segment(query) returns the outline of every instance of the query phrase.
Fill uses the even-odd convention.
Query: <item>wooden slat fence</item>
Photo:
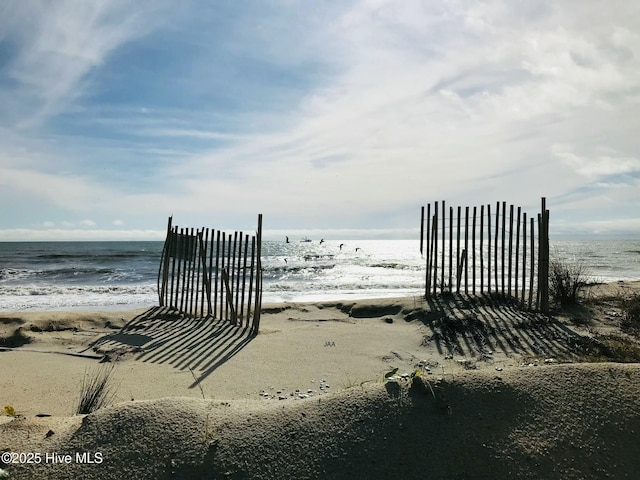
[[[251,236],[237,231],[232,234],[209,228],[196,229],[182,228],[172,225],[172,216],[168,219],[167,235],[162,254],[158,276],[159,306],[175,309],[187,315],[195,317],[209,317],[225,320],[236,326],[248,328],[254,333],[258,333],[262,300],[262,273],[261,256],[262,214],[258,218],[258,228],[256,234]]]
[[[420,250],[426,260],[425,297],[430,298],[440,293],[463,293],[470,295],[497,293],[514,298],[526,309],[548,311],[549,211],[546,207],[546,199],[542,198],[541,211],[536,218],[505,202],[496,202],[494,210],[490,204],[473,207],[447,207],[445,201],[438,201],[421,208],[421,223]]]

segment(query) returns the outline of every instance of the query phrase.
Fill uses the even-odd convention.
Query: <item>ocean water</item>
[[[330,240],[321,244],[319,241],[305,242],[265,242],[263,246],[263,303],[287,301],[308,301],[417,295],[424,289],[424,259],[420,256],[418,240]]]
[[[157,276],[163,242],[0,242],[0,311],[86,309],[121,309],[157,305]],[[321,243],[316,240],[309,242],[264,241],[262,251],[263,275],[263,302],[341,300],[361,298],[419,295],[424,291],[425,261],[419,253],[419,240],[332,240]],[[640,240],[567,241],[551,240],[551,256],[573,263],[580,262],[595,281],[640,280]]]
[[[114,308],[157,304],[157,279],[159,263],[163,242],[0,242],[0,310],[40,310],[78,308]]]

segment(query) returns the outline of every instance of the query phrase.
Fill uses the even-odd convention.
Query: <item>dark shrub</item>
[[[571,264],[565,261],[557,260],[552,260],[549,265],[549,292],[553,299],[563,305],[572,304],[577,303],[581,292],[588,283],[587,280],[588,273],[586,267],[580,263]]]
[[[114,369],[114,364],[105,364],[91,372],[85,372],[82,384],[80,397],[76,412],[78,414],[89,414],[105,406],[108,402],[112,401],[115,394],[112,382],[112,376]]]
[[[622,302],[623,316],[621,326],[624,331],[638,335],[640,332],[640,294],[636,294],[626,299]]]

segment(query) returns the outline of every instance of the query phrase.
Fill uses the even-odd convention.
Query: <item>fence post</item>
[[[168,267],[171,250],[170,249],[172,219],[172,215],[168,219],[167,231],[160,262],[158,278],[158,286],[159,306],[162,307],[165,305],[165,296],[168,280]]]
[[[459,291],[459,287],[461,282],[463,270],[463,268],[466,264],[465,260],[466,258],[466,251],[464,248],[459,256],[457,264],[457,273],[456,278],[457,276],[458,293]]]
[[[172,250],[173,256],[171,262],[171,284],[169,294],[169,300],[168,307],[177,307],[177,301],[174,305],[174,289],[178,290],[177,289],[177,283],[179,283],[175,281],[176,265],[176,261],[179,268],[179,262],[176,258],[179,246],[179,230],[177,226],[173,227],[172,238]]]
[[[536,299],[535,308],[536,310],[540,310],[541,291],[542,267],[541,261],[542,253],[542,244],[543,234],[542,232],[543,228],[542,224],[543,220],[543,216],[542,213],[538,213],[537,217],[538,231],[538,263],[536,279],[537,281]]]
[[[236,315],[238,315],[240,304],[239,305],[240,296],[239,298],[240,288],[241,269],[242,249],[242,242],[243,232],[239,232],[239,236],[238,247],[237,252],[235,246],[235,240],[234,243],[234,255],[237,255],[237,262],[235,265],[236,278],[235,297],[235,307]]]
[[[521,207],[518,207],[517,210],[516,236],[515,262],[515,272],[514,276],[515,284],[515,291],[514,295],[516,299],[518,298],[519,276],[519,258],[520,236],[521,209]]]
[[[454,211],[452,206],[450,206],[449,229],[449,281],[448,283],[450,292],[453,292],[453,283],[452,274],[453,270],[452,268],[453,246],[453,223]]]
[[[475,205],[473,208],[472,237],[472,292],[475,296],[476,284],[476,240],[475,242],[476,236],[476,220],[477,208]]]
[[[199,237],[200,251],[200,259],[202,266],[203,271],[202,274],[203,288],[204,286],[205,291],[201,301],[201,315],[204,316],[204,300],[206,295],[208,312],[211,312],[211,286],[209,272],[207,271],[206,256],[206,242],[208,241],[208,237],[209,229],[206,229],[206,240],[202,233],[201,233]]]
[[[523,214],[523,239],[522,262],[522,281],[521,304],[524,309],[525,303],[526,277],[526,267],[527,245],[527,215],[525,211]]]
[[[199,258],[197,251],[198,247],[198,243],[197,239],[199,231],[195,229],[195,237],[192,229],[190,241],[194,244],[190,253],[191,267],[190,276],[191,274],[190,288],[189,313],[191,315],[197,315],[197,306],[199,290],[199,285],[196,280],[199,282],[199,269],[200,263],[195,260]],[[195,311],[194,308],[194,299],[195,301]]]
[[[480,251],[480,292],[483,293],[484,291],[484,270],[483,272],[484,266],[484,251],[483,247],[484,237],[484,233],[483,229],[484,225],[484,203],[480,208],[480,247],[479,245]]]
[[[487,216],[488,220],[487,225],[488,250],[487,259],[488,266],[487,277],[487,292],[491,295],[491,276],[492,278],[491,271],[491,237],[492,239],[491,230],[491,205],[487,203]]]
[[[443,199],[442,204],[442,250],[441,273],[441,294],[444,290],[445,280],[445,262],[446,230],[446,219],[445,202]]]
[[[502,203],[502,232],[501,239],[502,237],[501,250],[501,281],[502,283],[501,288],[501,292],[504,297],[505,293],[505,249],[506,227],[506,203],[504,200]]]
[[[426,250],[425,263],[426,268],[425,283],[425,299],[430,298],[430,253],[431,244],[430,240],[431,236],[431,224],[430,226],[431,218],[431,205],[430,202],[427,206],[427,214],[426,233],[425,252]]]
[[[246,233],[244,243],[244,258],[242,272],[243,272],[242,289],[240,305],[241,305],[240,316],[242,318],[246,318],[247,322],[247,328],[249,325],[249,312],[247,312],[247,316],[244,317],[244,308],[245,296],[246,282],[247,262],[247,258],[249,246],[249,235]]]
[[[434,215],[431,219],[431,228],[432,234],[430,238],[431,242],[429,247],[430,251],[429,256],[429,260],[427,268],[427,298],[430,298],[432,293],[431,290],[431,284],[433,277],[434,279],[433,271],[434,245],[436,241],[433,232],[437,227],[437,220]],[[434,281],[433,292],[434,297],[436,293],[436,287]]]
[[[464,243],[464,272],[465,284],[464,288],[465,294],[468,294],[468,264],[467,260],[468,244],[469,222],[469,208],[467,205],[465,208],[465,230]]]
[[[494,259],[495,277],[494,275],[496,293],[499,293],[499,286],[498,277],[499,279],[498,270],[498,251],[499,229],[499,222],[500,202],[497,202],[496,207],[496,214],[495,231],[494,254]]]
[[[224,233],[221,234],[221,230],[218,230],[216,236],[216,260],[215,267],[214,290],[214,312],[213,314],[214,318],[218,318],[218,291],[219,279],[220,263],[219,261],[220,257],[221,235],[224,240]],[[222,318],[222,305],[220,308],[220,318]],[[213,243],[212,244],[212,250],[213,248]]]
[[[423,256],[423,252],[424,232],[424,218],[425,210],[423,205],[421,208],[421,213],[420,234],[420,252],[421,256]]]
[[[225,295],[223,285],[222,283],[220,285],[220,318],[226,320],[228,317],[228,311],[225,300]],[[225,261],[226,243],[227,234],[224,232],[222,232],[221,258],[220,271],[223,272],[226,265]],[[222,278],[219,279],[222,282]]]
[[[437,273],[438,263],[438,213],[439,203],[440,202],[436,201],[434,210],[433,234],[434,242],[434,250],[433,275],[433,281],[434,279],[433,287],[433,291],[434,297],[437,293],[437,281],[438,277]]]
[[[511,296],[512,284],[512,263],[513,231],[513,225],[514,209],[514,205],[512,204],[510,205],[509,224],[509,230],[508,253],[508,295]]]
[[[175,307],[180,310],[182,306],[181,303],[180,288],[184,288],[181,283],[182,265],[182,261],[184,245],[184,228],[181,228],[177,240],[176,258],[178,269],[177,267],[177,271],[175,289],[176,290]]]
[[[262,223],[262,214],[259,214],[258,219],[258,227],[256,237],[257,248],[256,259],[256,292],[255,307],[252,333],[257,334],[259,330],[260,319],[261,315],[262,293],[262,277],[261,254]]]
[[[539,260],[542,267],[539,269],[540,277],[538,281],[541,297],[541,310],[546,313],[549,311],[549,291],[548,287],[549,275],[549,235],[548,231],[549,227],[549,210],[546,209],[546,198],[542,197],[541,201],[542,211],[542,215],[541,228],[539,233],[540,237],[539,243],[540,247],[540,256]]]
[[[250,265],[249,286],[247,305],[247,320],[251,317],[252,323],[255,316],[255,312],[252,313],[252,299],[254,279],[254,270],[255,264],[256,239],[255,235],[251,237],[251,261]]]
[[[533,216],[530,220],[530,243],[531,241],[530,250],[530,283],[529,292],[528,307],[530,311],[532,307],[533,293],[534,279],[535,257],[534,253],[535,249],[534,243],[535,241],[534,229],[535,227],[534,219]]]
[[[459,268],[461,256],[460,244],[461,228],[461,206],[457,206],[457,229],[456,236],[457,234],[456,247],[456,293],[459,293],[460,289],[461,279],[459,272],[460,272]],[[451,292],[453,292],[453,288],[451,286]]]
[[[233,246],[231,234],[229,232],[228,237],[227,256],[227,262],[226,264],[227,272],[229,275],[229,269],[232,268],[233,263],[232,254],[232,250]],[[225,318],[228,319],[229,317],[229,313],[233,306],[233,301],[229,305],[228,297],[229,293],[227,292],[226,304],[225,309]],[[230,284],[230,288],[231,296],[233,296],[233,284],[231,280]],[[231,275],[234,273],[231,269]]]

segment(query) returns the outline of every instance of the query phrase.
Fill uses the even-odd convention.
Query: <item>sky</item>
[[[626,0],[478,1],[350,0],[138,1],[102,0],[86,1],[2,0],[0,10],[0,240],[162,240],[170,214],[176,226],[255,231],[258,213],[263,214],[264,238],[307,236],[314,238],[415,238],[420,226],[420,207],[440,199],[452,205],[471,206],[505,201],[535,215],[544,196],[551,215],[551,236],[640,238],[640,3]]]

